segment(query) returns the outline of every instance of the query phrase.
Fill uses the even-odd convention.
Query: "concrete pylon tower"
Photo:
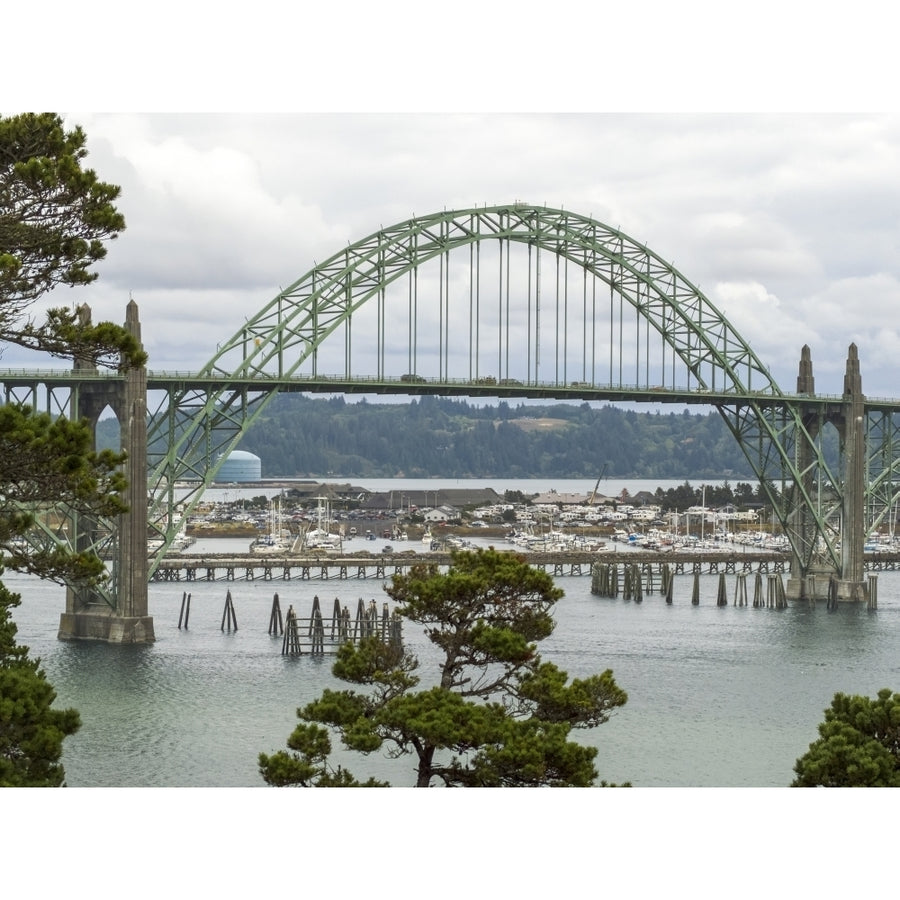
[[[148,611],[147,496],[147,419],[146,400],[147,378],[145,367],[127,369],[121,381],[82,387],[73,403],[72,416],[86,416],[93,428],[105,406],[110,406],[118,417],[121,437],[120,445],[126,456],[123,473],[128,483],[125,500],[130,510],[121,516],[118,525],[118,540],[111,575],[115,585],[116,608],[71,589],[67,590],[66,611],[61,617],[58,637],[65,640],[80,639],[107,641],[111,643],[152,643],[155,639],[153,621]],[[127,306],[125,328],[140,342],[140,325],[137,305],[132,299]],[[92,523],[76,523],[75,545],[83,540],[83,530]],[[83,361],[75,360],[76,371],[89,368]],[[90,310],[84,306],[80,313],[89,320]]]
[[[786,590],[789,598],[796,599],[812,598],[818,594],[817,573],[805,570],[803,562],[796,552],[796,547],[808,548],[817,536],[811,512],[805,503],[797,502],[790,514],[788,526],[792,532],[792,545],[795,549]],[[802,348],[797,381],[797,395],[815,397],[815,383],[810,348],[805,344]],[[800,440],[797,444],[797,466],[805,481],[804,487],[808,495],[812,487],[812,449],[806,441]],[[819,431],[819,424],[815,409],[803,411],[803,425],[810,437],[814,440]],[[828,575],[824,582],[827,587]]]
[[[841,573],[838,585],[837,597],[839,601],[859,602],[868,600],[868,591],[864,579],[865,507],[865,413],[857,348],[855,344],[850,344],[845,373],[841,420],[838,427],[843,447],[844,468],[843,500],[841,530]]]

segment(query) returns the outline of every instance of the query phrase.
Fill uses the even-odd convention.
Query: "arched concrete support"
[[[791,599],[804,599],[817,597],[818,582],[822,581],[825,590],[834,571],[822,573],[824,578],[818,577],[807,569],[797,551],[798,547],[808,547],[815,540],[816,530],[811,511],[806,504],[798,502],[792,511],[788,525],[796,538],[790,542],[794,550],[791,566],[791,574],[786,585],[786,596]],[[815,385],[810,348],[805,344],[801,350],[801,357],[797,381],[797,395],[815,397]],[[807,494],[811,492],[813,475],[812,470],[812,449],[806,441],[798,440],[796,444],[797,471],[802,473]],[[803,426],[814,440],[821,426],[816,411],[803,414]]]
[[[73,417],[86,417],[93,428],[103,410],[109,405],[116,414],[120,425],[121,447],[127,456],[123,471],[128,483],[126,501],[130,510],[120,517],[111,568],[116,604],[114,608],[83,591],[67,589],[66,610],[61,617],[58,638],[65,640],[83,639],[106,641],[112,643],[152,643],[155,639],[153,620],[148,611],[147,498],[147,451],[146,368],[128,368],[122,379],[110,385],[93,385],[78,392],[70,410]],[[140,325],[137,306],[132,299],[127,306],[125,328],[140,341]],[[91,522],[74,522],[76,546],[87,543]],[[75,370],[87,368],[84,361],[76,360]],[[90,310],[84,306],[81,314],[89,318]]]
[[[841,443],[842,470],[841,547],[840,568],[824,562],[806,568],[795,552],[786,589],[788,599],[827,600],[834,594],[839,602],[868,602],[868,588],[864,571],[865,517],[865,398],[862,392],[859,362],[856,344],[850,344],[846,365],[843,397],[838,411],[828,415],[827,420],[837,428]],[[809,542],[816,539],[816,528],[812,510],[801,502],[792,513],[789,526],[797,539],[791,542],[795,548],[809,546]],[[798,440],[796,444],[796,470],[803,474],[807,496],[813,494],[812,451],[808,442]],[[809,347],[803,346],[797,383],[797,395],[814,397],[814,381]],[[822,424],[813,411],[803,415],[803,425],[810,437],[815,439]]]
[[[841,534],[841,571],[837,586],[837,601],[864,602],[868,600],[868,586],[865,580],[864,564],[866,487],[865,480],[865,413],[857,346],[850,344],[845,374],[841,422],[837,425],[843,447],[844,471],[844,483]]]

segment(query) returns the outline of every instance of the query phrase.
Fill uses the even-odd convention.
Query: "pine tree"
[[[63,738],[75,733],[80,726],[80,717],[74,709],[54,710],[55,691],[47,680],[38,660],[30,660],[28,648],[16,643],[17,629],[11,617],[11,610],[20,604],[20,596],[12,593],[0,582],[0,787],[55,787],[64,785],[65,774],[61,761]]]
[[[75,307],[50,309],[42,322],[30,315],[33,304],[58,287],[85,287],[98,277],[91,267],[106,256],[106,244],[124,228],[124,219],[114,205],[120,188],[101,182],[93,171],[83,167],[86,137],[79,127],[66,132],[59,115],[28,114],[0,118],[0,345],[15,344],[57,356],[121,368],[143,364],[146,358],[137,340],[121,326],[106,322],[94,324]],[[45,515],[48,503],[66,505],[86,516],[108,516],[126,511],[120,494],[126,486],[119,470],[123,457],[108,451],[94,452],[90,427],[10,402],[0,407],[0,571],[17,570],[60,581],[101,578],[105,567],[95,556],[70,551],[60,543],[22,541],[44,514],[43,526],[60,526]],[[47,786],[63,784],[62,740],[80,727],[77,711],[52,709],[55,693],[37,662],[28,658],[28,648],[16,645],[11,611],[21,600],[0,583],[0,785]]]
[[[427,787],[437,782],[447,786],[590,786],[596,782],[595,749],[570,740],[571,730],[597,727],[628,698],[615,682],[611,671],[569,682],[567,674],[540,657],[535,646],[555,629],[551,610],[562,594],[548,574],[533,568],[520,556],[489,549],[454,553],[448,572],[426,564],[394,577],[386,592],[399,604],[398,612],[408,622],[424,626],[429,641],[439,650],[440,662],[424,687],[417,659],[399,646],[374,639],[342,645],[332,672],[340,679],[366,690],[325,690],[321,697],[297,712],[301,721],[288,740],[288,751],[258,757],[262,776],[270,785],[341,786],[361,784],[349,771],[329,766],[332,729],[347,748],[365,755],[383,749],[391,756],[411,754],[417,759],[416,787]],[[365,785],[385,784],[371,779]]]

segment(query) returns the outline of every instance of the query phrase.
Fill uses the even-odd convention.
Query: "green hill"
[[[348,477],[528,478],[549,475],[560,478],[595,478],[604,470],[607,477],[678,479],[755,479],[752,470],[721,416],[715,410],[699,412],[625,409],[607,405],[553,403],[544,405],[473,405],[464,400],[425,396],[404,403],[348,402],[343,396],[326,398],[287,394],[276,397],[239,446],[262,457],[262,477],[303,477],[329,475]],[[118,428],[114,420],[99,423],[98,445],[117,446]]]

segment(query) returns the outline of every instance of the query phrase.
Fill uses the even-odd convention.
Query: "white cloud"
[[[578,211],[623,231],[673,264],[718,304],[786,388],[792,387],[801,345],[809,343],[822,392],[839,392],[847,344],[857,340],[866,392],[890,394],[896,357],[894,322],[900,241],[900,115],[699,114],[471,114],[71,114],[67,121],[84,126],[90,151],[88,162],[103,179],[119,184],[128,227],[98,269],[101,279],[87,292],[61,292],[53,302],[89,301],[97,318],[122,319],[129,293],[138,301],[152,365],[195,370],[257,310],[318,262],[383,226],[436,211],[519,200]]]

